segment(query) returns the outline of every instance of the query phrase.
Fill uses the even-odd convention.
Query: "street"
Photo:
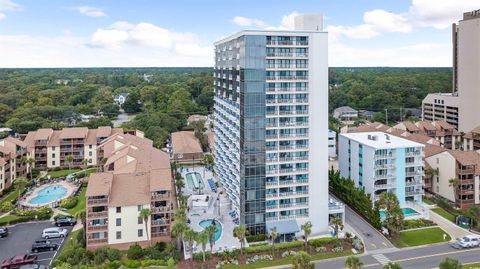
[[[43,229],[51,227],[54,227],[51,221],[45,221],[43,222],[18,224],[12,227],[9,227],[9,235],[4,238],[0,238],[0,262],[13,256],[19,254],[30,253],[32,244],[36,239],[40,239]],[[38,256],[39,265],[40,264],[49,266],[51,262],[63,245],[64,239],[66,238],[49,239],[50,241],[59,245],[59,249],[55,251],[51,251],[36,253],[32,253]],[[71,232],[71,227],[62,227],[66,228]]]

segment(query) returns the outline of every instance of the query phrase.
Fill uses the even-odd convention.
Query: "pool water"
[[[60,185],[51,185],[53,186],[48,186],[40,190],[37,194],[37,196],[33,197],[29,202],[29,203],[38,205],[40,204],[44,204],[52,202],[65,197],[67,193],[67,189],[64,187]]]
[[[205,185],[200,174],[196,172],[191,172],[186,174],[187,183],[190,189],[199,189],[195,186],[199,186],[201,190],[205,188]]]
[[[411,208],[407,208],[409,207],[405,208],[402,208],[402,210],[404,214],[405,218],[406,217],[417,215],[419,214],[418,212]],[[380,212],[380,217],[383,221],[385,219],[386,215],[384,211],[380,211],[379,214]]]
[[[221,236],[222,232],[222,226],[219,221],[215,221],[215,225],[217,229],[216,230],[216,234],[215,232],[214,238],[215,242],[219,240]],[[206,219],[208,220],[203,220],[198,224],[203,228],[205,228],[211,225],[212,225],[212,219]]]

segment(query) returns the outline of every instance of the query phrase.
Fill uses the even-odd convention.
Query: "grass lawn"
[[[47,178],[49,174],[52,178],[64,177],[72,173],[77,172],[82,170],[78,169],[74,169],[68,170],[70,169],[64,169],[66,170],[52,171],[48,172],[47,176]]]
[[[277,260],[271,261],[260,261],[252,264],[244,265],[229,265],[221,268],[230,269],[237,269],[235,268],[244,269],[264,268],[267,267],[285,265],[292,264],[293,256],[290,256],[285,258]],[[336,253],[331,252],[327,253],[319,253],[311,256],[311,261],[321,260],[326,259],[339,257],[352,255],[353,254],[350,249],[342,252]]]
[[[21,219],[22,217],[14,215],[10,215],[0,218],[0,225],[5,225],[13,221],[15,221],[16,223],[16,221]]]
[[[18,190],[14,190],[0,200],[0,204],[6,201],[12,201],[18,198],[18,192],[19,194]]]
[[[132,121],[130,120],[136,119],[134,118],[138,115],[136,114],[129,114],[128,116],[128,120],[129,120]]]
[[[73,208],[67,210],[68,213],[74,216],[79,212],[85,210],[86,202],[85,194],[86,192],[87,187],[86,186],[82,188],[82,189],[78,196],[78,201],[77,205]]]
[[[435,208],[431,210],[438,214],[450,221],[455,223],[455,216],[450,213],[446,211],[442,208]]]
[[[425,204],[431,205],[435,204],[434,202],[429,199],[425,196],[424,197],[423,195],[422,200]]]
[[[472,264],[463,265],[462,268],[463,269],[476,269],[480,268],[480,263],[470,263]]]
[[[415,230],[401,232],[399,239],[391,240],[394,245],[399,248],[406,247],[423,245],[436,243],[447,242],[451,240],[451,238],[448,234],[445,240],[443,239],[443,235],[446,234],[441,228],[437,227],[432,227],[434,228],[430,228]]]

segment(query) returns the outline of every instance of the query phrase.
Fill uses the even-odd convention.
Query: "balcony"
[[[87,218],[91,219],[100,218],[107,218],[108,216],[108,212],[106,209],[105,211],[95,212],[88,212],[87,214]]]
[[[382,189],[386,189],[395,188],[396,186],[392,183],[389,183],[385,184],[378,184],[374,185],[374,189],[377,190]]]
[[[267,205],[266,208],[267,210],[271,210],[279,208],[278,207],[278,205]]]
[[[420,151],[416,151],[412,152],[406,152],[405,155],[407,157],[411,157],[422,156],[422,152]]]
[[[87,238],[87,245],[101,244],[105,244],[108,243],[108,238],[99,238],[95,239],[91,238]]]
[[[151,196],[152,199],[157,200],[165,200],[170,199],[170,195],[167,193],[168,194],[164,194],[152,193]]]
[[[293,192],[293,191],[291,192],[285,192],[279,193],[279,197],[286,197],[297,196],[301,196],[308,195],[308,191],[297,191]]]
[[[423,181],[419,180],[414,180],[412,181],[407,181],[406,180],[405,185],[408,186],[423,185]]]
[[[88,225],[87,227],[87,231],[104,231],[108,230],[108,225],[106,224],[102,225]]]
[[[278,220],[278,217],[276,216],[268,216],[270,217],[266,217],[266,221],[274,221]]]
[[[152,238],[161,237],[170,236],[170,232],[166,231],[164,232],[152,232],[151,234]]]
[[[97,199],[93,199],[89,198],[91,199],[87,199],[87,205],[93,205],[106,204],[108,203],[108,199],[106,198]]]
[[[424,175],[423,171],[408,171],[405,173],[407,177],[419,176],[423,176]]]
[[[391,163],[392,164],[375,164],[375,169],[390,169],[395,168],[395,164]]]
[[[303,207],[308,206],[308,203],[291,203],[289,204],[280,204],[279,207],[282,208],[286,208],[299,207]]]
[[[423,190],[417,190],[413,191],[407,191],[406,190],[405,195],[408,196],[423,195]]]
[[[151,209],[152,213],[168,212],[172,210],[172,208],[168,206],[163,206],[165,207],[152,207]]]
[[[161,219],[157,220],[152,220],[151,223],[152,226],[160,226],[170,224],[170,220],[168,219]]]

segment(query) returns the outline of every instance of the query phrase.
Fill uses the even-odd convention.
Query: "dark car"
[[[0,227],[0,238],[2,238],[8,236],[8,228],[6,227]]]
[[[17,268],[23,265],[30,264],[36,264],[38,259],[39,258],[35,255],[24,254],[20,254],[2,262],[1,267],[2,269],[6,269]]]
[[[36,240],[33,244],[30,251],[35,252],[52,251],[57,249],[58,247],[59,246],[55,243],[53,243],[48,240]]]
[[[55,224],[57,227],[64,226],[74,226],[77,222],[75,218],[69,217],[60,217],[56,219]]]
[[[36,264],[29,264],[25,265],[23,265],[18,269],[48,269],[48,266]]]

